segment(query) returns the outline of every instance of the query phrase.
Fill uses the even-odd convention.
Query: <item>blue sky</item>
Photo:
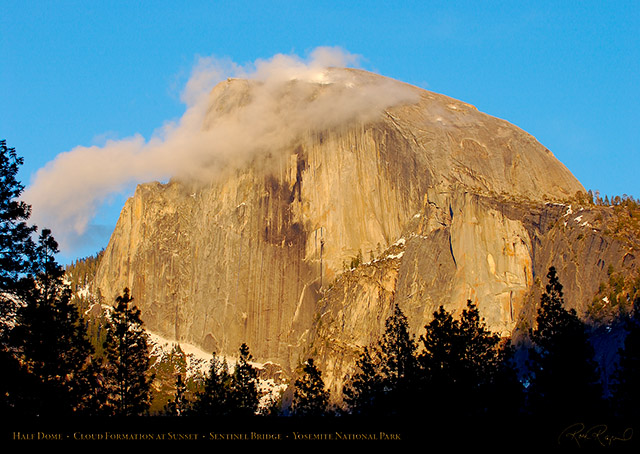
[[[180,95],[198,57],[213,56],[245,64],[280,53],[304,56],[319,46],[338,46],[361,57],[360,67],[471,103],[484,112],[508,120],[535,136],[572,171],[587,189],[599,190],[603,195],[629,194],[640,198],[640,184],[638,180],[640,131],[640,1],[460,2],[392,1],[124,1],[92,2],[4,0],[0,17],[0,103],[0,136],[26,160],[20,178],[28,186],[34,172],[61,153],[80,145],[87,146],[104,142],[105,138],[123,139],[138,134],[147,139],[166,122],[179,119],[186,110]],[[61,252],[61,262],[92,253],[105,246],[127,192],[111,197],[92,222],[93,234],[81,245]]]

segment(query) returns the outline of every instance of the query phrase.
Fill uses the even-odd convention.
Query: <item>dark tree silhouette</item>
[[[17,323],[11,334],[12,342],[20,352],[20,359],[23,366],[39,383],[31,389],[31,411],[37,414],[61,414],[88,410],[90,389],[97,384],[95,373],[95,365],[91,366],[93,349],[87,337],[84,323],[71,299],[71,289],[63,282],[64,270],[56,262],[54,256],[58,251],[56,242],[49,231],[45,229],[40,236],[35,249],[35,261],[32,267],[37,276],[21,279],[20,299],[25,303],[18,311]]]
[[[230,396],[231,378],[226,361],[219,357],[214,353],[210,363],[210,370],[205,378],[203,390],[196,394],[191,413],[196,416],[202,417],[206,416],[213,417],[219,417],[226,416],[231,413],[231,403]]]
[[[488,330],[475,304],[469,300],[466,308],[462,312],[460,320],[457,320],[441,306],[434,314],[434,318],[425,328],[425,334],[420,338],[423,348],[418,358],[422,370],[419,391],[423,404],[429,406],[435,413],[466,415],[480,414],[488,411],[491,401],[489,397],[500,367],[501,352],[499,336]]]
[[[325,388],[321,373],[314,363],[313,359],[309,358],[305,363],[303,369],[303,375],[295,381],[295,385],[292,406],[293,414],[297,416],[322,416],[327,415],[329,399],[329,393]]]
[[[343,389],[343,400],[349,413],[357,415],[370,415],[375,413],[377,409],[378,397],[382,394],[383,390],[381,378],[378,374],[378,368],[379,364],[374,360],[370,347],[365,347],[362,353],[356,361],[356,371],[353,376],[348,379]]]
[[[108,324],[105,345],[105,383],[108,393],[108,401],[105,409],[112,414],[119,416],[133,416],[142,414],[148,410],[151,398],[150,390],[153,377],[149,375],[150,359],[146,333],[140,318],[140,310],[134,306],[130,307],[132,299],[129,294],[129,290],[125,288],[122,296],[118,296]]]
[[[257,370],[250,364],[252,357],[249,351],[249,347],[243,343],[239,350],[240,357],[234,369],[231,382],[230,393],[230,398],[232,415],[242,417],[255,416],[260,400],[260,394],[258,388]]]
[[[27,223],[31,213],[31,207],[19,199],[25,187],[16,179],[19,168],[23,163],[23,158],[18,157],[14,148],[8,148],[4,139],[0,143],[0,285],[1,309],[0,316],[5,316],[11,311],[13,300],[6,295],[13,292],[21,276],[30,271],[35,246],[31,238],[32,234],[36,231],[36,227]]]
[[[19,361],[15,356],[8,339],[10,329],[13,325],[17,310],[20,305],[20,300],[15,294],[20,277],[29,270],[34,246],[31,236],[37,227],[27,224],[31,211],[31,207],[19,199],[25,187],[16,179],[19,168],[23,163],[23,157],[18,157],[14,148],[8,148],[5,140],[0,140],[0,370],[4,371],[0,375],[0,408],[4,408],[6,412],[15,411],[19,401],[30,380]]]
[[[376,345],[366,348],[357,363],[357,371],[344,387],[344,400],[352,413],[361,414],[393,414],[406,411],[411,404],[410,391],[415,380],[416,366],[416,360],[415,355],[416,345],[409,331],[407,319],[397,304],[394,304],[393,312],[385,322],[385,331]]]
[[[493,404],[488,395],[489,389],[496,379],[501,363],[500,336],[488,330],[484,321],[480,316],[478,308],[472,301],[468,300],[466,309],[462,311],[459,327],[460,327],[461,344],[464,348],[462,355],[460,383],[465,385],[461,393],[466,395],[467,401],[472,413],[478,412],[482,413],[487,411],[489,406]]]
[[[29,270],[34,245],[31,236],[37,228],[27,224],[31,211],[31,207],[19,199],[25,187],[16,179],[19,168],[23,163],[23,158],[18,157],[14,148],[8,148],[5,140],[0,140],[0,371],[0,408],[3,414],[17,413],[22,406],[22,400],[27,389],[31,388],[30,378],[15,354],[15,349],[9,342],[9,334],[15,323],[16,313],[22,302],[16,295],[16,288],[22,275]]]
[[[619,365],[614,375],[613,396],[613,407],[617,415],[625,421],[640,421],[640,390],[638,386],[640,382],[640,299],[636,299],[631,313],[625,324],[627,332],[624,343],[624,348],[619,350],[620,358]]]
[[[176,389],[174,398],[167,403],[164,410],[164,414],[171,416],[181,416],[189,414],[190,403],[186,396],[186,385],[182,378],[182,374],[177,374],[176,378],[175,387]]]
[[[43,230],[37,243],[32,240],[37,227],[27,223],[31,213],[31,206],[19,200],[24,188],[16,177],[23,160],[3,139],[0,143],[0,367],[2,371],[0,382],[0,393],[3,397],[1,405],[9,412],[25,415],[63,414],[88,410],[96,394],[90,391],[96,384],[96,365],[91,362],[92,349],[86,338],[84,325],[76,307],[71,302],[70,290],[63,280],[64,271],[56,262],[57,244],[49,230]]]
[[[499,355],[498,364],[491,382],[487,384],[486,389],[487,391],[486,398],[488,409],[490,415],[504,420],[505,415],[515,418],[525,411],[525,388],[520,378],[520,374],[517,356],[518,348],[511,344],[511,339],[502,339],[499,351]]]
[[[463,350],[459,344],[459,322],[453,318],[452,314],[445,310],[441,305],[438,311],[434,312],[432,321],[425,326],[425,333],[420,338],[423,348],[418,357],[419,363],[422,371],[420,384],[421,398],[430,401],[429,405],[438,409],[444,405],[440,403],[440,398],[448,398],[454,394],[454,386],[462,378],[460,373]]]
[[[251,364],[252,357],[246,344],[242,344],[239,350],[240,356],[232,373],[229,372],[227,362],[214,353],[212,358],[209,372],[205,380],[203,390],[197,394],[193,404],[192,415],[199,416],[222,417],[226,416],[235,417],[250,417],[256,414],[260,401],[260,394],[258,388],[257,370]]]
[[[536,415],[555,418],[560,422],[572,421],[576,419],[581,420],[600,414],[602,410],[602,391],[598,381],[597,365],[593,359],[594,354],[592,346],[589,342],[585,324],[579,319],[574,309],[568,310],[564,308],[563,290],[554,267],[551,267],[547,275],[548,283],[542,296],[535,329],[531,330],[531,338],[533,345],[530,354],[529,368],[531,373],[531,383],[528,389],[529,409]]]
[[[384,387],[395,392],[402,390],[409,382],[412,379],[416,369],[416,362],[415,358],[416,346],[413,337],[409,332],[409,328],[407,319],[397,304],[395,304],[393,314],[385,321],[385,331],[379,343],[379,347],[381,368],[381,373]]]

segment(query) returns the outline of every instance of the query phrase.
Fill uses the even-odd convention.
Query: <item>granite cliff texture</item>
[[[382,80],[410,93],[409,100],[342,121],[339,125],[310,125],[277,149],[269,151],[269,160],[255,159],[204,182],[143,183],[125,206],[98,269],[96,285],[108,301],[129,286],[150,331],[232,356],[245,341],[258,361],[274,361],[291,370],[307,355],[317,355],[328,382],[337,390],[360,348],[379,336],[393,301],[399,302],[417,333],[441,303],[451,310],[462,308],[468,298],[476,301],[491,328],[506,334],[531,317],[537,278],[543,278],[549,265],[556,264],[573,305],[593,298],[605,270],[601,264],[623,260],[624,246],[615,244],[571,217],[561,202],[585,190],[552,153],[525,132],[507,122],[482,113],[466,103],[360,71],[329,69],[322,83],[307,82],[314,97],[336,90],[356,90]],[[237,114],[251,101],[256,82],[229,79],[214,89],[204,128]],[[281,109],[296,109],[290,98],[283,96]],[[575,242],[576,229],[584,230],[582,242]]]
[[[398,303],[407,317],[412,332],[417,336],[424,333],[424,328],[440,305],[459,316],[468,298],[476,302],[489,328],[507,337],[526,332],[534,323],[548,268],[555,265],[563,286],[567,307],[575,309],[581,317],[587,318],[594,302],[600,302],[602,285],[610,280],[611,269],[638,275],[637,245],[615,238],[594,225],[608,207],[593,207],[573,213],[571,205],[502,199],[458,190],[440,192],[428,191],[423,210],[409,223],[402,237],[378,258],[342,274],[318,303],[318,317],[313,339],[305,355],[312,356],[328,371],[326,382],[334,396],[339,396],[345,377],[352,373],[354,363],[364,346],[376,342],[382,333],[385,319],[391,315],[394,303]]]

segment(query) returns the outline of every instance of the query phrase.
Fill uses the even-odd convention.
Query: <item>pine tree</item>
[[[38,228],[27,224],[32,208],[18,199],[24,188],[16,178],[19,166],[24,162],[4,141],[0,141],[0,368],[3,372],[0,381],[0,393],[4,398],[1,404],[10,412],[24,415],[61,414],[73,412],[88,412],[97,405],[100,392],[96,392],[99,365],[91,360],[92,348],[87,340],[85,326],[76,306],[71,302],[71,291],[63,279],[64,271],[56,262],[54,256],[58,252],[57,245],[49,230],[43,229],[37,243],[31,238]]]
[[[385,321],[385,331],[379,343],[381,369],[381,373],[383,378],[383,386],[390,390],[401,390],[412,379],[415,372],[416,364],[415,354],[416,350],[416,345],[409,331],[408,320],[401,310],[397,303],[395,304],[393,314]]]
[[[5,317],[12,307],[13,300],[6,295],[12,293],[21,276],[30,271],[30,266],[33,256],[34,244],[31,237],[36,230],[35,226],[27,224],[31,214],[31,207],[19,199],[25,187],[16,179],[19,168],[23,163],[23,158],[18,157],[14,148],[8,148],[4,139],[0,143],[0,281],[1,309],[0,316]]]
[[[76,307],[71,301],[71,291],[64,281],[64,270],[56,262],[54,256],[58,251],[56,243],[49,230],[44,229],[41,234],[37,243],[33,270],[37,275],[21,279],[20,298],[25,304],[19,309],[16,328],[11,333],[12,342],[18,349],[23,366],[37,381],[37,385],[32,387],[30,394],[30,403],[31,411],[37,414],[60,414],[87,410],[88,395],[92,393],[91,388],[96,385],[95,367],[91,366],[93,350],[86,334],[85,325]]]
[[[468,299],[467,307],[462,313],[459,325],[461,338],[461,345],[465,347],[462,357],[461,383],[466,381],[463,392],[467,395],[467,400],[472,412],[485,412],[491,403],[488,399],[488,388],[494,381],[500,367],[500,336],[488,330],[484,321],[480,316],[478,308],[472,301]]]
[[[258,388],[257,370],[251,364],[252,357],[246,344],[242,344],[239,350],[240,356],[238,361],[234,368],[233,373],[229,373],[227,362],[214,353],[212,358],[209,372],[205,379],[203,390],[198,393],[194,402],[192,415],[202,416],[222,417],[226,416],[237,417],[250,417],[256,414],[260,400],[260,394]]]
[[[140,310],[136,307],[129,306],[133,299],[129,296],[129,291],[126,287],[122,296],[118,296],[108,324],[105,345],[105,381],[109,394],[106,409],[111,413],[118,416],[131,416],[140,415],[149,409],[151,397],[150,393],[153,377],[149,375],[150,359],[146,333],[140,318]]]
[[[460,336],[459,322],[453,318],[452,314],[445,310],[442,305],[433,315],[434,319],[425,327],[425,334],[419,338],[424,348],[418,357],[422,372],[422,381],[427,380],[431,386],[444,386],[449,383],[455,383],[461,375],[459,370],[462,359],[461,355],[463,351],[459,344]]]
[[[379,364],[375,361],[373,356],[369,347],[365,347],[362,354],[358,358],[356,362],[356,371],[353,376],[348,378],[343,388],[343,399],[349,413],[356,415],[373,415],[377,409],[378,398],[383,392],[382,380],[378,373]]]
[[[487,400],[490,404],[488,409],[491,415],[504,419],[504,415],[510,415],[514,417],[519,414],[523,413],[525,409],[525,389],[520,379],[517,355],[518,348],[511,344],[511,339],[502,339],[499,349],[498,364],[491,382],[487,387]]]
[[[26,370],[21,363],[12,350],[3,347],[0,351],[0,382],[0,413],[6,417],[12,417],[33,416],[33,390],[37,388],[39,384],[35,377]]]
[[[363,414],[394,414],[407,411],[407,407],[411,405],[410,390],[414,383],[417,363],[415,355],[416,345],[409,331],[407,319],[397,304],[394,304],[393,313],[385,320],[385,330],[376,345],[365,349],[357,364],[357,371],[344,387],[343,392],[345,402],[352,413]]]
[[[640,382],[640,299],[635,299],[631,314],[625,323],[627,332],[624,343],[624,348],[620,349],[619,353],[620,357],[618,368],[614,376],[613,397],[613,406],[614,410],[619,417],[627,421],[640,421],[640,389],[637,387]]]
[[[24,188],[16,177],[23,160],[3,139],[0,143],[0,371],[0,386],[1,406],[10,413],[28,415],[48,413],[54,409],[58,413],[85,410],[88,404],[87,389],[92,386],[94,366],[88,360],[91,351],[86,342],[81,321],[76,308],[70,302],[70,293],[62,281],[62,272],[53,257],[58,247],[49,230],[43,230],[37,246],[32,237],[38,228],[27,223],[31,213],[31,206],[19,200]]]
[[[12,356],[11,348],[8,344],[8,336],[10,329],[14,324],[14,320],[17,310],[20,305],[20,300],[16,295],[16,290],[22,277],[29,272],[35,246],[31,235],[36,231],[36,227],[28,224],[31,213],[31,207],[19,199],[25,187],[16,179],[19,168],[24,162],[22,157],[18,157],[14,148],[8,148],[5,140],[0,140],[0,146],[0,362],[0,366],[7,370],[18,370],[19,365]],[[14,380],[8,375],[1,380],[8,386]],[[2,390],[4,396],[8,391]]]
[[[434,412],[453,412],[460,415],[471,415],[485,413],[491,403],[489,396],[500,367],[500,337],[488,330],[475,304],[469,300],[466,309],[462,311],[461,318],[457,320],[441,306],[434,314],[434,318],[425,328],[425,333],[420,339],[424,347],[418,358],[422,371],[419,387],[421,397]]]
[[[548,274],[548,283],[541,299],[541,305],[538,311],[537,324],[530,334],[533,345],[530,355],[531,384],[528,389],[530,408],[535,415],[554,416],[565,421],[572,419],[593,416],[601,411],[602,391],[599,385],[596,365],[593,359],[593,348],[589,342],[585,324],[578,317],[574,309],[568,310],[564,308],[563,290],[554,267],[550,267]]]
[[[182,374],[176,374],[176,379],[175,386],[176,390],[174,399],[170,400],[165,407],[164,413],[170,416],[182,416],[188,414],[190,406],[190,402],[188,400],[186,396],[186,385],[182,378]]]
[[[226,361],[219,357],[214,353],[210,363],[209,372],[205,378],[203,390],[196,394],[191,413],[196,416],[202,417],[206,416],[211,417],[222,417],[230,414],[232,405],[230,397],[231,378]]]
[[[293,415],[306,417],[313,416],[323,416],[327,414],[329,399],[329,394],[325,387],[320,370],[316,367],[312,358],[309,358],[305,363],[303,369],[303,375],[296,380],[292,405]]]
[[[240,356],[238,362],[235,367],[232,377],[230,391],[230,399],[233,416],[246,417],[255,415],[260,401],[260,394],[258,388],[257,370],[250,364],[252,357],[249,351],[249,347],[243,343],[239,350]]]

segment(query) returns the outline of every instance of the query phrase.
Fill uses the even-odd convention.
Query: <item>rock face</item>
[[[575,253],[590,261],[604,259],[610,249],[594,233],[582,249],[570,251],[566,226],[559,224],[568,208],[557,203],[585,190],[552,153],[525,132],[507,122],[482,113],[466,103],[360,71],[331,69],[321,83],[299,81],[322,93],[363,87],[380,82],[409,93],[401,103],[345,119],[338,125],[309,125],[272,153],[267,165],[257,159],[209,180],[206,184],[174,180],[167,184],[151,183],[140,185],[125,206],[98,269],[96,285],[108,301],[129,286],[149,330],[177,340],[197,344],[210,351],[233,355],[244,341],[258,360],[275,362],[292,369],[307,355],[318,355],[328,380],[337,388],[359,348],[377,338],[394,301],[399,302],[417,333],[441,303],[451,310],[462,308],[468,298],[476,301],[491,328],[508,334],[527,313],[535,282],[552,263],[568,273],[567,289],[574,301],[593,296],[596,279],[587,286],[572,261]],[[204,128],[238,114],[252,100],[256,83],[230,79],[214,89]],[[292,109],[290,96],[282,96],[281,109]],[[580,224],[568,221],[572,229]]]
[[[378,258],[342,274],[318,303],[318,319],[315,325],[314,338],[306,352],[328,371],[326,383],[334,395],[339,395],[346,375],[352,372],[354,363],[365,345],[370,345],[378,340],[383,331],[384,322],[392,313],[394,303],[398,303],[407,317],[412,333],[422,335],[433,314],[441,305],[458,316],[469,298],[476,303],[489,328],[505,337],[513,336],[516,330],[532,328],[549,266],[555,266],[563,285],[566,305],[583,317],[602,283],[608,281],[610,269],[636,271],[640,264],[628,243],[611,237],[590,223],[601,214],[596,208],[573,213],[570,205],[509,200],[455,190],[428,191],[423,209],[407,225],[402,237]]]

